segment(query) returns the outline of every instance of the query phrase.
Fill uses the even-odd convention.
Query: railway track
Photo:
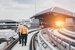
[[[44,30],[40,31],[40,34],[38,34],[38,38],[39,48],[44,48],[40,50],[75,50],[75,40],[73,39],[71,38],[73,37],[68,37],[62,34],[61,33],[60,31],[59,33],[58,29],[56,33],[56,29],[52,29],[48,30]],[[32,38],[30,45],[31,46],[30,50],[36,50],[35,46],[37,45],[33,45],[36,43],[34,42],[35,40],[34,41],[35,34]],[[45,37],[47,34],[48,38],[45,38],[43,35],[44,33]],[[59,35],[61,34],[62,36]],[[55,31],[55,32],[54,33],[54,31]],[[70,33],[70,32],[69,31],[69,33]],[[65,33],[64,32],[64,34],[65,34]]]
[[[60,32],[61,34],[71,38],[75,40],[75,32],[71,32],[73,33],[63,30],[59,29],[61,30],[58,30],[59,34]]]
[[[58,35],[56,35],[58,33],[54,32],[55,31],[55,29],[51,29],[47,31],[47,30],[43,30],[42,32],[44,33],[40,33],[40,35],[38,35],[39,39],[38,41],[40,41],[40,42],[38,42],[40,46],[41,45],[41,46],[38,47],[44,48],[43,50],[75,50],[75,40],[73,38],[65,35],[64,34],[67,33],[68,34],[68,32],[65,32],[63,35],[62,32],[60,32],[59,30],[57,31],[59,33]],[[36,50],[35,40],[34,39],[35,39],[35,36],[36,34],[32,37],[32,39],[31,39],[31,43],[30,43],[30,50]],[[43,37],[43,34],[47,34],[49,38],[50,41],[48,42],[45,37]],[[59,35],[60,33],[62,36]],[[55,49],[56,47],[57,49]],[[50,43],[52,43],[50,44]],[[69,32],[70,33],[70,32]],[[58,35],[59,35],[59,36]],[[70,35],[71,36],[71,35]],[[41,46],[42,46],[42,47]]]
[[[13,46],[17,43],[19,39],[15,39],[17,40],[10,41],[12,42],[6,46],[3,50],[11,50]]]
[[[53,44],[59,48],[59,50],[75,50],[75,40],[72,38],[74,37],[70,37],[65,35],[64,34],[66,34],[66,32],[63,34],[60,33],[63,33],[58,31],[57,33],[55,30],[53,30],[49,32],[48,35]],[[55,32],[54,33],[54,31],[55,31]],[[71,35],[70,34],[70,36],[71,36]]]
[[[18,38],[16,39],[13,38],[11,41],[7,41],[7,45],[1,50],[11,50],[17,43],[19,39]],[[29,31],[28,34],[30,34],[37,31],[38,30],[31,30],[33,31]],[[32,39],[32,41],[33,41],[33,40]]]
[[[55,50],[54,47],[57,47],[58,48],[58,50],[75,50],[75,40],[74,39],[72,39],[72,37],[68,37],[68,36],[66,36],[67,39],[64,38],[55,34],[55,32],[54,32],[55,29],[48,30],[49,32],[44,31],[44,35],[46,33],[48,35],[50,41],[51,41],[51,43],[52,43],[50,46],[50,43],[46,41],[45,38],[43,38],[42,34],[40,33],[41,36],[39,36],[39,38],[41,40],[41,43],[37,42],[41,45],[46,49],[47,48],[47,50],[49,49],[49,50]],[[29,32],[29,35],[30,33],[37,31],[32,37],[30,42],[29,50],[37,50],[37,48],[36,47],[37,45],[35,44],[36,43],[36,35],[40,32],[38,30],[34,30]],[[7,47],[4,50],[11,50],[12,47],[18,42],[18,39],[16,41],[13,42],[13,41],[11,45],[9,45],[10,47]],[[61,32],[58,31],[58,33],[60,33],[61,35],[65,36],[65,35],[61,34]],[[54,44],[53,47],[51,45]],[[72,40],[68,39],[71,38]],[[54,33],[53,32],[54,32]],[[65,34],[65,33],[64,34]],[[73,41],[72,41],[73,40]],[[40,47],[40,46],[39,47]]]

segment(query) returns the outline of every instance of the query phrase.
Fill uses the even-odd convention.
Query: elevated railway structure
[[[40,34],[38,35],[38,42],[41,49],[41,50],[75,50],[75,40],[72,38],[72,36],[71,36],[72,34],[75,33],[75,32],[73,32],[71,33],[71,31],[62,31],[62,32],[60,30],[58,31],[58,29],[50,29],[49,27],[48,29],[44,29],[40,31]],[[69,36],[64,35],[64,34],[67,34],[67,32],[69,32],[70,35]],[[60,33],[61,32],[61,33]],[[64,32],[64,33],[63,32]],[[62,33],[63,33],[63,34]],[[70,37],[69,37],[70,36]]]
[[[31,19],[39,19],[40,23],[39,21],[39,24],[44,26],[45,27],[52,27],[50,26],[55,27],[56,24],[54,24],[58,21],[61,21],[65,23],[64,25],[67,26],[74,26],[75,24],[75,13],[72,12],[68,10],[61,8],[57,7],[53,7],[49,9],[48,9],[36,14],[37,15],[32,16]],[[70,21],[70,22],[69,23],[69,21]]]

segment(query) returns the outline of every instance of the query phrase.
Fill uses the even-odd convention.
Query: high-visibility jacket
[[[18,25],[18,32],[22,33],[22,28],[23,26],[22,25]]]
[[[23,26],[22,30],[22,34],[27,34],[27,27],[25,26]]]

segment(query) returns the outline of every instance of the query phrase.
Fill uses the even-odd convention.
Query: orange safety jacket
[[[18,28],[18,32],[22,33],[22,25],[19,25]]]
[[[22,34],[27,34],[27,27],[25,26],[23,26],[22,30]]]

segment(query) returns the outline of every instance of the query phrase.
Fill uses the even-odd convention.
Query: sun
[[[63,27],[64,23],[63,21],[56,21],[56,26],[59,27]]]

